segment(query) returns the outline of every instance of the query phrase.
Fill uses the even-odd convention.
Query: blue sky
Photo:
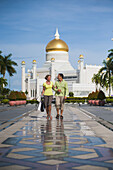
[[[84,61],[85,63],[90,64],[102,65],[102,61],[107,57],[108,51],[109,49],[113,48],[113,41],[110,39],[113,38],[113,0],[18,0],[0,0],[0,50],[2,50],[5,55],[12,53],[12,59],[18,63],[18,67],[16,67],[17,72],[14,76],[10,78],[11,84],[11,89],[20,90],[21,88],[21,61],[25,59],[26,65],[26,70],[32,67],[32,60],[35,59],[37,60],[37,67],[41,67],[45,61],[45,49],[48,42],[54,38],[55,31],[56,27],[58,27],[61,39],[65,41],[68,44],[69,48],[70,61],[74,68],[77,68],[77,63],[79,55],[83,54],[85,58]],[[9,80],[8,74],[6,74],[6,78]]]

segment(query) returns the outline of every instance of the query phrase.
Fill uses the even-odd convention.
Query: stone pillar
[[[50,68],[51,80],[54,84],[55,81],[55,68],[54,63],[55,59],[53,58],[51,58],[51,67]]]
[[[38,100],[40,99],[40,95],[39,92],[40,94],[39,89],[39,76],[37,74],[37,87],[36,85],[37,89],[37,95],[36,96]]]
[[[21,64],[22,71],[22,75],[20,76],[22,76],[21,85],[22,92],[25,92],[25,61],[22,61]]]
[[[33,59],[33,79],[36,79],[36,64],[37,64],[35,59],[34,61]]]
[[[28,74],[28,98],[30,99],[31,98],[31,94],[30,85],[30,74]]]

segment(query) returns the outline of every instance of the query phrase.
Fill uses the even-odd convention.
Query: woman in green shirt
[[[53,82],[51,82],[51,75],[46,75],[45,80],[46,78],[46,82],[44,83],[43,84],[43,88],[42,95],[44,95],[44,103],[46,110],[47,115],[47,119],[49,119],[49,116],[51,120],[52,119],[51,112],[51,105],[53,97],[53,93],[52,90],[53,86]]]

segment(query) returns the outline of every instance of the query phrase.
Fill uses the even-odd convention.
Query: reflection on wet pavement
[[[96,136],[95,132],[92,131],[90,127],[86,125],[84,121],[79,120],[75,112],[70,111],[69,107],[66,105],[64,117],[64,120],[57,120],[54,118],[56,112],[53,106],[53,120],[47,120],[45,114],[46,113],[39,113],[36,111],[31,114],[30,113],[28,117],[24,117],[20,122],[15,123],[15,126],[5,130],[7,137],[2,142],[0,146],[0,169],[31,169],[46,170],[51,168],[51,170],[76,169],[93,169],[100,170],[100,169],[104,170],[113,168],[113,149],[103,146],[107,143],[101,138]],[[10,133],[8,137],[8,132]]]

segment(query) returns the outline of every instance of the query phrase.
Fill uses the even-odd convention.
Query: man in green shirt
[[[61,73],[59,73],[58,76],[58,81],[55,82],[55,87],[54,87],[56,99],[56,106],[57,114],[56,118],[59,119],[59,110],[61,110],[61,113],[60,118],[63,119],[63,115],[61,114],[63,114],[64,106],[65,99],[67,98],[68,92],[68,86],[66,81],[64,79],[63,81],[64,75]]]

